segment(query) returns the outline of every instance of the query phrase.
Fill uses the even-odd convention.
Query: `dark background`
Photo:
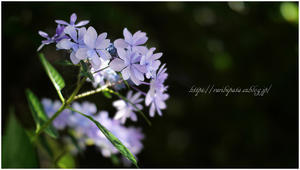
[[[2,134],[6,123],[9,105],[15,107],[18,119],[25,128],[33,128],[34,124],[28,108],[24,90],[29,87],[39,97],[57,98],[56,93],[44,71],[38,59],[36,50],[43,38],[37,34],[37,30],[43,30],[52,35],[56,29],[55,19],[62,19],[68,21],[71,13],[76,12],[79,20],[87,19],[98,32],[108,32],[108,37],[112,40],[122,37],[122,31],[125,26],[132,32],[139,30],[146,31],[149,38],[148,44],[155,47],[164,54],[161,60],[167,64],[169,76],[166,83],[169,87],[170,98],[167,102],[168,108],[163,113],[162,117],[157,116],[151,120],[153,125],[149,127],[141,117],[137,124],[129,122],[130,125],[142,126],[146,137],[143,142],[145,147],[138,156],[141,167],[182,168],[265,167],[298,167],[298,29],[298,18],[293,21],[283,17],[282,2],[272,3],[256,3],[244,2],[232,3],[222,2],[208,3],[204,2],[198,3],[166,2],[120,3],[12,3],[4,2],[2,6]],[[255,85],[259,87],[268,87],[272,84],[270,92],[262,97],[258,97],[251,94],[232,94],[226,97],[222,94],[200,94],[196,96],[188,92],[193,85],[206,88],[209,84],[221,87],[227,86],[245,88]],[[100,153],[93,147],[89,147],[84,154],[76,158],[78,167],[112,167],[111,161],[102,157]],[[77,70],[72,67],[65,67],[53,64],[66,80],[67,87],[62,91],[67,97],[75,85]],[[116,111],[111,105],[112,100],[105,99],[101,94],[87,99],[96,103],[99,109],[109,110],[112,117]],[[54,45],[46,46],[42,51],[51,63],[67,57],[65,53],[56,50]],[[92,88],[88,83],[84,88]]]

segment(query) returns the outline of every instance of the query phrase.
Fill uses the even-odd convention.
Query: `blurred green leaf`
[[[59,60],[54,63],[57,64],[64,66],[73,66],[74,64],[68,60]]]
[[[281,15],[282,15],[284,19],[290,22],[298,23],[298,5],[297,3],[287,2],[283,2],[282,4],[281,2],[280,9]]]
[[[129,149],[124,146],[120,140],[116,137],[108,130],[92,117],[78,111],[70,107],[67,107],[71,110],[80,114],[85,117],[89,119],[96,124],[96,125],[100,130],[106,137],[119,151],[122,155],[123,155],[129,160],[137,167],[138,167],[137,162],[134,156],[133,155],[129,150]]]
[[[118,157],[116,155],[112,154],[110,158],[111,158],[112,163],[116,166],[120,165],[120,161]]]
[[[112,98],[111,94],[106,91],[102,91],[103,95],[107,98],[110,99]]]
[[[64,99],[61,93],[61,90],[65,87],[65,83],[63,78],[62,77],[51,64],[47,61],[42,53],[40,53],[40,59],[42,63],[42,64],[44,67],[46,72],[56,89],[59,96],[62,102],[63,100],[64,102]]]
[[[60,168],[74,168],[76,167],[74,158],[73,157],[70,153],[64,153],[59,159],[57,162],[57,166]]]
[[[27,89],[26,92],[26,94],[29,106],[30,109],[34,119],[36,123],[36,131],[38,131],[41,127],[48,119],[48,117],[45,112],[43,108],[43,107],[39,101],[39,100],[34,94],[31,90]],[[46,133],[52,137],[56,138],[58,137],[58,133],[55,128],[51,125],[49,125],[45,130]]]
[[[35,149],[30,141],[30,140],[25,131],[18,121],[17,120],[14,114],[13,108],[10,108],[10,112],[8,121],[7,126],[2,139],[2,168],[37,168],[39,167],[38,163],[37,156]]]

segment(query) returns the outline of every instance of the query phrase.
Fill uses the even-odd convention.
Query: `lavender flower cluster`
[[[149,48],[145,45],[148,40],[147,33],[139,31],[132,34],[126,27],[123,31],[124,38],[120,38],[112,42],[107,37],[107,33],[105,32],[99,34],[92,26],[84,27],[90,22],[86,20],[76,23],[77,16],[74,12],[70,18],[70,22],[59,20],[54,20],[57,24],[56,33],[51,37],[46,33],[42,31],[38,32],[40,36],[46,38],[38,49],[39,52],[45,45],[55,43],[57,50],[64,50],[70,53],[70,60],[75,65],[85,63],[93,77],[86,80],[92,83],[94,88],[100,88],[106,85],[115,89],[119,90],[126,87],[125,84],[131,87],[126,96],[127,100],[120,99],[113,102],[113,106],[117,109],[113,119],[109,118],[107,111],[101,111],[97,114],[97,110],[95,105],[88,102],[78,103],[73,103],[71,107],[86,114],[91,115],[108,129],[125,144],[132,153],[136,154],[140,152],[143,146],[141,141],[144,137],[140,129],[123,126],[128,118],[133,121],[137,121],[137,117],[136,112],[143,109],[143,102],[149,109],[149,113],[150,117],[154,117],[155,113],[162,116],[162,110],[167,107],[165,102],[170,96],[166,93],[168,86],[163,85],[168,76],[166,65],[159,60],[162,56],[161,52],[155,52],[156,48]],[[77,140],[85,142],[84,138],[92,139],[93,143],[100,148],[103,156],[107,157],[112,154],[116,154],[117,150],[105,137],[93,123],[79,115],[65,109],[54,121],[53,124],[57,129],[64,129],[67,127],[74,129],[80,138]],[[58,101],[52,101],[45,98],[42,102],[48,115],[51,116],[62,104]],[[146,93],[138,88],[140,85],[149,89]]]
[[[94,144],[101,152],[104,157],[109,157],[113,154],[117,154],[119,152],[101,132],[95,124],[81,115],[66,109],[53,121],[53,126],[59,130],[63,130],[67,128],[74,130],[75,134],[74,135],[77,140],[80,144],[82,151],[86,145]],[[113,134],[135,155],[139,153],[143,147],[142,140],[144,136],[140,128],[130,127],[125,127],[119,120],[111,119],[107,111],[100,111],[98,112],[95,104],[86,101],[82,103],[74,102],[72,105],[73,108],[90,116],[91,116],[105,127]],[[57,100],[53,101],[44,97],[41,102],[48,116],[52,116],[55,111],[61,106],[61,102]],[[79,152],[75,147],[70,151],[75,154]],[[70,144],[70,142],[66,142]]]
[[[145,32],[138,31],[133,34],[125,27],[123,31],[124,38],[117,39],[112,44],[107,37],[107,33],[105,32],[98,35],[95,29],[91,26],[87,28],[83,27],[90,22],[85,20],[76,24],[77,16],[74,12],[70,18],[70,23],[60,20],[54,20],[57,24],[56,34],[52,37],[49,37],[47,33],[39,30],[39,34],[46,39],[42,43],[38,50],[40,50],[43,46],[52,43],[56,43],[57,50],[68,50],[70,53],[70,59],[73,64],[78,64],[80,61],[89,62],[92,72],[97,72],[93,75],[95,80],[93,84],[95,88],[105,84],[105,80],[111,83],[119,80],[122,78],[116,73],[120,72],[124,80],[132,81],[132,86],[149,85],[149,91],[145,93],[134,87],[134,89],[145,96],[145,105],[150,107],[149,113],[152,118],[156,111],[161,117],[162,113],[161,110],[166,108],[165,102],[169,96],[166,92],[167,88],[164,83],[168,75],[166,72],[165,64],[161,64],[160,59],[163,53],[154,53],[155,48],[148,49],[144,44],[147,42],[148,38]],[[124,101],[118,101],[113,104],[119,109],[119,111],[115,118],[122,119],[123,124],[128,117],[135,121],[136,117],[134,113],[135,109],[126,102]],[[142,99],[137,100],[138,94],[132,96],[131,92],[129,92],[127,97],[131,98],[132,102],[140,103]],[[149,82],[144,81],[149,79]],[[140,109],[143,109],[140,104]]]

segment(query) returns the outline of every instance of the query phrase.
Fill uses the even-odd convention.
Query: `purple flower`
[[[75,55],[78,49],[81,48],[85,47],[84,40],[84,36],[86,32],[86,28],[85,27],[79,28],[81,29],[76,29],[72,26],[67,26],[64,30],[65,34],[69,36],[71,38],[69,39],[63,39],[56,44],[56,47],[59,49],[63,49],[68,50],[72,49],[70,56],[70,58],[73,64],[78,64],[80,61]]]
[[[169,95],[164,93],[168,87],[163,84],[166,79],[168,75],[168,74],[164,72],[166,71],[165,64],[161,66],[157,73],[151,81],[150,85],[150,89],[147,94],[145,99],[145,103],[148,107],[151,103],[150,110],[150,116],[153,117],[155,113],[155,109],[159,115],[162,116],[162,114],[161,110],[166,108],[165,99],[166,101],[169,97]]]
[[[56,119],[54,119],[53,124],[54,127],[60,130],[62,130],[67,126],[69,119],[69,118],[71,115],[71,111],[66,109],[65,111],[64,109]],[[60,108],[61,104],[61,102],[57,100],[53,101],[53,103],[50,99],[44,98],[43,98],[41,102],[47,115],[50,117]]]
[[[110,40],[105,38],[107,37],[107,33],[104,33],[100,34],[97,38],[97,33],[95,29],[93,27],[89,27],[85,34],[84,35],[83,40],[86,46],[84,47],[79,48],[76,53],[76,58],[80,60],[89,59],[91,63],[92,67],[93,67],[96,69],[100,68],[101,64],[101,62],[100,57],[104,60],[109,60],[111,57],[109,53],[105,49],[109,46]],[[101,56],[99,57],[98,55],[99,55]]]
[[[131,103],[129,103],[123,100],[118,100],[114,102],[113,101],[113,106],[117,108],[118,111],[117,112],[114,118],[114,119],[119,120],[124,124],[125,123],[127,118],[129,118],[134,121],[137,121],[137,115],[133,112],[138,110],[131,104],[132,102],[140,111],[143,107],[140,103],[139,105],[139,103],[144,100],[141,98],[139,98],[141,94],[142,93],[137,93],[134,95],[131,94],[134,92],[130,91],[127,94],[127,98]]]
[[[140,64],[145,66],[147,70],[146,76],[148,79],[154,76],[155,72],[159,67],[159,65],[162,63],[158,60],[162,55],[162,53],[158,53],[154,54],[153,53],[155,50],[155,48],[151,48],[146,54],[141,57],[141,59]]]
[[[110,67],[115,71],[121,72],[124,80],[130,79],[137,85],[141,84],[141,81],[144,81],[144,73],[148,72],[147,71],[145,66],[141,65],[140,64],[141,56],[134,52],[133,52],[130,50],[125,51],[124,49],[117,49],[118,54],[120,58],[116,58],[110,62]]]
[[[54,36],[52,37],[51,37],[46,33],[42,31],[38,31],[39,35],[47,39],[45,40],[43,40],[42,43],[37,50],[38,51],[40,51],[44,45],[47,45],[52,43],[57,42],[63,39],[68,38],[65,34],[64,32],[64,28],[66,27],[59,25],[58,25],[56,29],[56,32]]]
[[[125,39],[118,39],[114,41],[114,45],[117,49],[120,48],[125,48],[130,49],[135,52],[144,53],[147,51],[147,48],[143,46],[140,45],[143,45],[148,39],[148,37],[147,37],[145,32],[138,31],[133,35],[129,32],[127,28],[124,28],[123,32],[124,38]]]
[[[87,20],[80,21],[79,23],[75,24],[76,20],[77,20],[77,16],[76,13],[73,13],[70,17],[70,23],[67,22],[63,20],[56,20],[54,21],[58,24],[69,26],[70,25],[76,27],[74,28],[79,27],[80,27],[85,25],[89,23],[89,21]]]

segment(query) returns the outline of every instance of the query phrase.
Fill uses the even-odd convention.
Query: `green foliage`
[[[122,155],[123,155],[129,160],[137,167],[138,167],[137,162],[134,156],[133,155],[129,150],[129,149],[124,146],[120,140],[116,137],[108,130],[92,117],[78,111],[70,107],[67,107],[71,110],[80,114],[85,117],[89,119],[96,124],[96,125],[100,130],[106,137],[119,151]]]
[[[30,141],[30,140],[25,131],[18,121],[17,120],[14,114],[14,112],[12,108],[10,108],[10,112],[8,121],[7,126],[2,139],[2,168],[37,168],[39,167],[36,153],[35,149]]]
[[[31,90],[27,89],[26,92],[26,94],[29,106],[30,109],[36,124],[36,132],[40,129],[43,124],[48,120],[48,117],[45,112],[43,108],[43,107],[39,101],[39,100],[34,94]],[[56,138],[58,137],[58,133],[52,125],[49,125],[45,130],[46,133],[52,137]]]
[[[55,87],[60,98],[63,103],[64,99],[61,93],[61,90],[65,87],[65,83],[63,78],[62,77],[56,70],[46,59],[42,53],[39,54],[41,62],[44,67],[47,74]]]
[[[53,64],[58,64],[64,66],[74,66],[74,64],[68,60],[59,60],[57,61]]]
[[[297,3],[286,2],[282,2],[284,3],[281,3],[280,7],[280,11],[284,19],[288,21],[288,22],[297,23],[298,23],[298,7]]]
[[[75,161],[71,154],[69,153],[65,153],[58,159],[57,164],[57,166],[60,168],[75,168],[76,166]]]
[[[103,95],[107,98],[110,99],[112,98],[111,94],[106,91],[102,91]]]

